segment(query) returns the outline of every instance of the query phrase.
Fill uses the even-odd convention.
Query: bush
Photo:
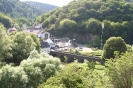
[[[50,77],[55,74],[59,69],[60,71],[60,60],[57,58],[55,58],[45,53],[40,54],[39,55],[37,51],[32,51],[28,59],[27,60],[23,60],[20,65],[22,67],[23,67],[25,72],[28,76],[29,82],[28,81],[27,86],[31,88],[31,87],[36,88],[40,83],[44,82]]]
[[[104,45],[103,50],[103,57],[101,58],[106,59],[114,58],[114,51],[118,51],[120,54],[126,52],[127,49],[125,41],[120,37],[110,37],[106,42]]]
[[[95,67],[95,62],[92,62],[86,61],[87,66],[88,64],[89,69],[93,69],[94,71]]]
[[[37,87],[40,83],[44,82],[50,77],[55,74],[59,69],[60,71],[60,60],[57,58],[55,58],[45,53],[38,54],[38,52],[36,51],[32,51],[30,54],[29,58],[27,60],[23,60],[20,65],[21,66],[15,67],[13,67],[9,65],[1,67],[0,70],[0,88],[37,88]]]
[[[55,75],[47,80],[47,81],[38,86],[38,88],[47,88],[47,85],[50,88],[52,87],[50,86],[55,86],[59,88],[96,88],[94,87],[98,84],[96,83],[102,83],[101,80],[103,81],[103,79],[101,79],[98,73],[97,73],[93,70],[89,70],[87,66],[87,64],[86,64],[73,63],[69,64],[65,66],[64,67],[64,68]]]
[[[59,72],[59,73],[47,80],[47,82],[40,85],[38,88],[46,88],[44,87],[52,85],[55,86],[60,86],[62,88],[84,88],[82,87],[86,88],[88,87],[85,87],[84,83],[85,83],[83,78],[81,77],[85,74],[82,72],[82,67],[80,67],[77,65],[72,65],[70,66],[69,64],[69,66],[62,69],[63,70]]]
[[[26,84],[28,83],[28,78],[25,72],[24,72],[22,67],[12,67],[8,65],[5,66],[0,69],[0,88],[26,88]]]
[[[133,47],[131,45],[127,44],[126,43],[127,50],[128,52],[132,52],[133,51]]]
[[[107,69],[107,71],[106,71],[110,81],[114,86],[113,88],[131,88],[133,87],[132,83],[133,85],[133,79],[132,81],[133,77],[133,53],[129,52],[128,53],[126,52],[125,54],[121,55],[116,54],[115,58],[107,61],[106,63]]]

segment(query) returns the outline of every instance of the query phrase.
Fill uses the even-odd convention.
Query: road
[[[82,47],[83,49],[81,50],[87,52],[91,52],[94,51],[90,48],[86,47],[86,46],[81,44],[77,44],[78,47]]]

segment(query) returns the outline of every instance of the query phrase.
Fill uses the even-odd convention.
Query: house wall
[[[50,33],[48,32],[43,32],[45,33],[41,33],[41,38],[42,38],[46,39],[50,37]],[[47,38],[46,36],[47,34]]]
[[[42,52],[50,53],[50,47],[48,48],[42,48],[41,51]]]

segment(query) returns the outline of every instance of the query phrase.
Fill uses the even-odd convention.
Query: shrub
[[[133,85],[133,79],[132,81],[133,77],[133,54],[130,52],[127,53],[127,51],[125,54],[121,55],[116,54],[115,58],[107,61],[106,63],[107,69],[106,71],[110,81],[114,86],[113,88],[131,88],[133,87],[132,83]]]
[[[26,88],[26,85],[28,81],[28,78],[25,72],[24,72],[22,67],[12,67],[8,65],[5,66],[0,69],[0,88]]]
[[[87,66],[88,64],[89,69],[93,69],[94,71],[95,67],[95,62],[92,62],[86,61]]]
[[[47,85],[50,88],[51,86],[55,86],[59,88],[95,88],[96,84],[97,86],[97,82],[98,82],[102,84],[101,79],[102,81],[104,80],[100,78],[99,74],[93,70],[89,70],[87,66],[87,64],[86,64],[73,63],[69,64],[65,66],[64,67],[64,68],[55,75],[52,77],[51,77],[45,82],[38,86],[38,88],[47,88]]]
[[[132,52],[133,51],[133,47],[131,45],[127,44],[126,43],[127,50],[128,52]]]
[[[31,88],[31,87],[36,88],[40,83],[44,82],[50,77],[55,74],[59,69],[60,71],[60,60],[57,58],[55,58],[45,53],[43,53],[39,55],[37,51],[33,51],[27,60],[23,60],[20,65],[22,67],[23,67],[25,72],[28,76],[29,82],[28,81],[27,86]]]
[[[41,88],[43,85],[43,88],[45,88],[46,84],[47,86],[51,85],[56,86],[61,86],[61,88],[83,88],[84,86],[84,84],[83,79],[81,75],[85,75],[83,74],[85,73],[81,74],[82,72],[81,73],[82,69],[82,66],[81,68],[77,65],[72,65],[70,66],[69,64],[69,66],[62,69],[62,71],[61,71],[55,76],[54,76],[47,80],[47,82],[39,86],[38,88]]]
[[[101,58],[106,59],[114,58],[114,51],[118,51],[120,54],[126,52],[127,49],[125,41],[120,37],[110,37],[106,42],[104,45],[103,50],[103,57]]]

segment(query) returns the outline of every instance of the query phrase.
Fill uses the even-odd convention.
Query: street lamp
[[[102,41],[103,33],[104,23],[102,23],[102,27],[101,38],[101,50],[102,48]]]

